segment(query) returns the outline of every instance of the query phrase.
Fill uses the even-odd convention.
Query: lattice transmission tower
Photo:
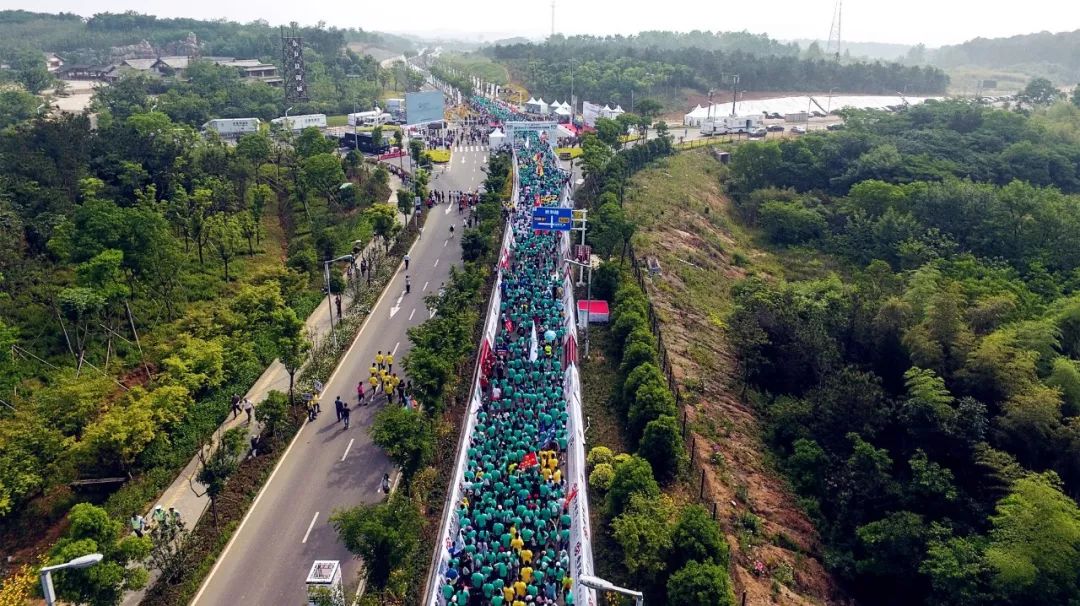
[[[841,34],[842,16],[842,0],[837,0],[834,6],[834,11],[826,51],[826,56],[831,56],[838,62],[841,56],[841,46],[842,38]]]

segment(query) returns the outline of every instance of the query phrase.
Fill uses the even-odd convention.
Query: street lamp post
[[[330,316],[331,332],[336,347],[337,343],[336,332],[333,318],[334,313],[330,280],[329,266],[333,263],[343,261],[347,261],[351,262],[355,260],[354,255],[345,255],[335,259],[324,261],[324,277],[326,285],[328,305]]]
[[[567,259],[568,262],[582,269],[588,267],[587,290],[586,300],[587,302],[586,321],[584,330],[585,336],[584,342],[585,346],[584,351],[584,357],[588,360],[590,343],[589,332],[589,325],[591,321],[591,289],[592,269],[591,258],[588,264],[579,262],[571,259]]]
[[[43,595],[47,606],[54,606],[56,602],[56,597],[55,590],[52,583],[51,572],[66,569],[83,569],[94,565],[98,563],[103,559],[103,555],[99,553],[92,553],[74,559],[62,564],[40,568],[39,574]]]
[[[635,606],[644,606],[643,595],[641,592],[632,590],[617,586],[610,582],[591,575],[582,575],[578,581],[585,587],[599,591],[614,592],[634,598],[635,602]]]

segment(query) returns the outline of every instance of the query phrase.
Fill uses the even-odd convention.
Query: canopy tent
[[[542,102],[530,97],[530,99],[525,103],[524,108],[525,113],[541,113],[541,106]]]
[[[553,113],[562,116],[568,117],[572,114],[570,108],[562,105],[552,105]]]
[[[507,138],[501,129],[495,128],[489,135],[489,150],[494,151],[500,149],[508,144]]]
[[[545,115],[549,113],[549,104],[544,101],[541,96],[537,101],[537,105],[539,106],[539,110],[535,112],[540,114]]]
[[[699,104],[692,110],[686,114],[685,113],[683,122],[684,126],[699,126],[706,117],[708,117],[708,109]]]
[[[600,110],[600,117],[602,117],[610,119],[614,119],[625,112],[621,107],[617,105],[614,109],[606,105]]]

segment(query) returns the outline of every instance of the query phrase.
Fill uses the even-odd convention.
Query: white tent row
[[[625,109],[624,111],[619,104],[612,108],[606,105],[600,109],[600,117],[614,119],[619,115],[625,113]]]
[[[555,101],[549,104],[540,99],[530,98],[524,105],[523,110],[527,113],[545,115],[554,114],[562,116],[568,116],[572,114],[573,110],[571,105],[567,102],[561,102]]]
[[[908,97],[880,95],[840,95],[831,97],[825,96],[797,96],[747,101],[742,101],[735,104],[735,115],[774,113],[785,114],[819,111],[823,108],[828,111],[844,108],[873,109],[881,109],[908,104],[915,105],[930,99],[940,99],[940,97]],[[684,126],[699,126],[704,119],[710,116],[723,116],[732,114],[732,103],[715,103],[711,109],[698,105],[684,116]]]

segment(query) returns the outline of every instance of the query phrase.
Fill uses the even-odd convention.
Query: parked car
[[[801,125],[796,125],[791,128],[790,132],[797,134],[804,134],[807,132],[805,126]]]
[[[829,131],[835,131],[843,129],[844,125],[843,123],[833,123],[835,124],[830,124],[825,127]]]
[[[767,134],[767,128],[763,127],[753,128],[749,133],[749,138],[764,138]]]
[[[783,124],[771,124],[766,127],[766,130],[770,132],[782,132],[786,129]]]

